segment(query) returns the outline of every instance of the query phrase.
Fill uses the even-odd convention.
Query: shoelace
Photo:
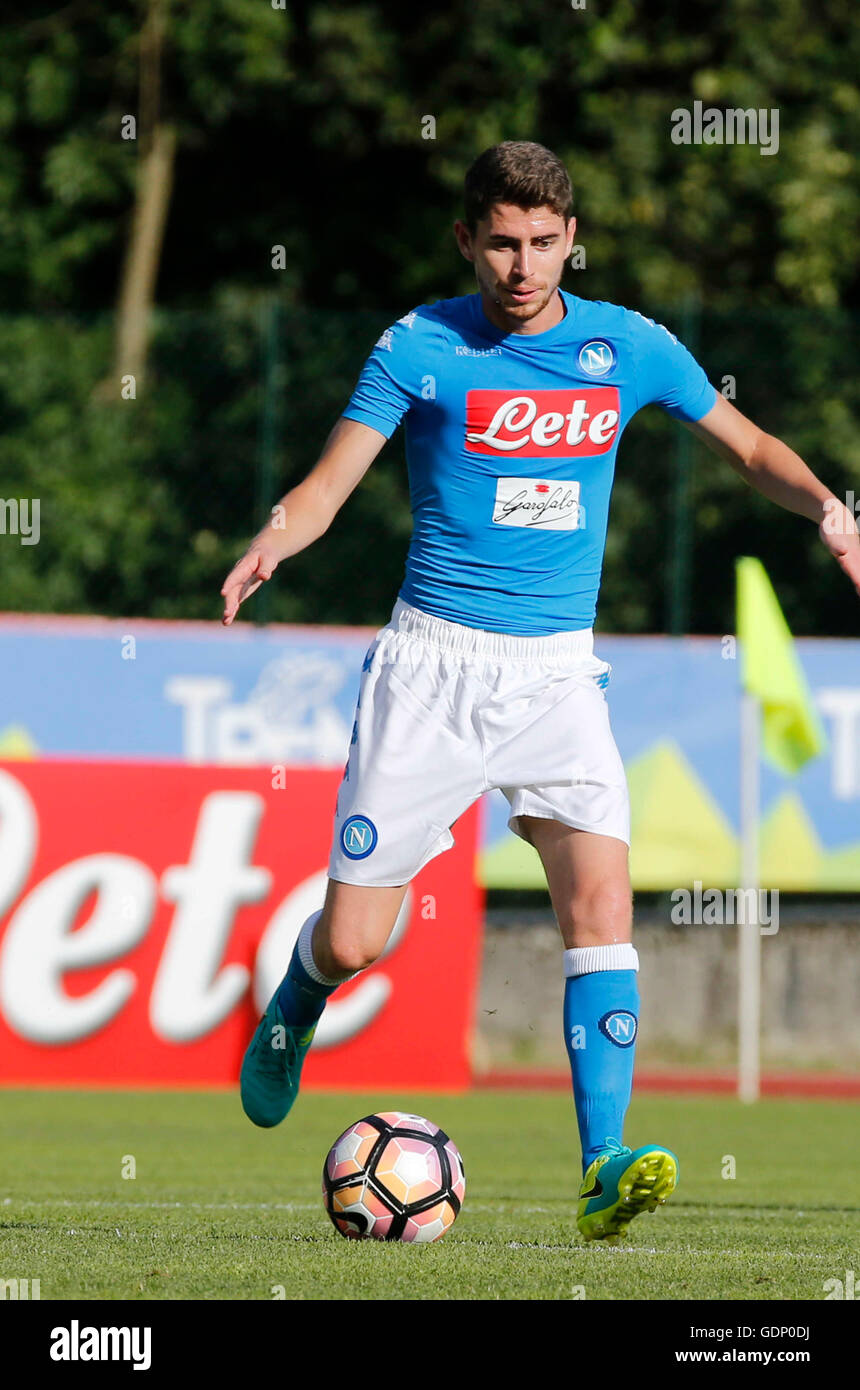
[[[284,1027],[284,1046],[275,1048],[274,1043],[274,1036],[270,1033],[267,1038],[264,1032],[261,1038],[261,1047],[269,1069],[279,1073],[285,1061],[287,1066],[292,1066],[295,1062],[298,1050],[297,1042],[293,1031],[288,1027]]]
[[[604,1141],[604,1148],[609,1150],[616,1156],[623,1154],[632,1152],[632,1150],[625,1146],[615,1139],[611,1137],[606,1137]]]

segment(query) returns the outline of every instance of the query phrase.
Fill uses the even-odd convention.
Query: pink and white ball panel
[[[404,1112],[379,1112],[377,1118],[383,1121],[392,1129],[400,1129],[419,1130],[429,1136],[434,1136],[440,1132],[440,1128],[425,1118],[420,1116]]]
[[[388,1141],[375,1165],[374,1176],[403,1207],[425,1200],[444,1189],[444,1179],[439,1151],[425,1141],[409,1137],[392,1137]]]
[[[447,1199],[418,1214],[408,1217],[400,1239],[405,1242],[428,1243],[440,1238],[453,1225],[457,1213]]]
[[[348,1176],[363,1174],[374,1145],[379,1138],[379,1131],[365,1120],[361,1120],[352,1125],[336,1140],[329,1153],[326,1162],[326,1169],[332,1182]]]
[[[345,1237],[352,1239],[363,1239],[371,1236],[381,1240],[387,1237],[395,1215],[379,1196],[363,1180],[354,1186],[336,1190],[332,1197],[330,1214],[336,1226]]]

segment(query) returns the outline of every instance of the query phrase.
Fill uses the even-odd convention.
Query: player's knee
[[[315,942],[314,957],[321,972],[330,978],[336,978],[350,974],[354,974],[366,969],[378,959],[381,950],[361,938],[349,938],[342,940],[332,940],[319,949]]]
[[[628,934],[632,923],[632,899],[629,887],[625,884],[602,881],[582,888],[574,896],[570,905],[571,924],[577,934],[585,933],[610,940],[615,940]]]

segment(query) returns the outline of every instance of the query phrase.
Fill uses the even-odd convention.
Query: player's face
[[[456,224],[455,232],[462,254],[473,263],[485,313],[494,324],[506,331],[542,332],[561,317],[562,310],[556,296],[566,258],[570,253],[576,224],[573,218],[566,224],[561,216],[548,207],[523,209],[510,204],[495,204],[485,219],[478,222],[473,235],[462,221]]]

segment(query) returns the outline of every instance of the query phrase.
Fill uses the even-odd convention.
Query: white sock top
[[[611,970],[639,970],[638,953],[631,943],[615,943],[605,945],[566,949],[563,954],[564,960],[564,974],[567,979],[585,974]]]
[[[309,916],[301,929],[297,942],[298,953],[300,962],[311,979],[322,986],[331,986],[346,982],[342,980],[333,980],[328,978],[321,973],[314,960],[312,949],[312,936],[315,925],[322,914],[322,908]]]

